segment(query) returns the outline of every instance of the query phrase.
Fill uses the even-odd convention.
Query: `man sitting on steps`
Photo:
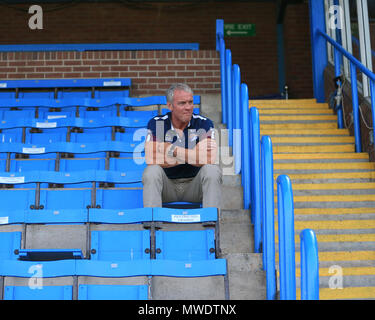
[[[145,145],[145,155],[147,166],[143,173],[143,201],[144,207],[162,207],[163,202],[202,202],[203,207],[215,207],[220,208],[221,196],[222,175],[221,168],[216,164],[217,148],[213,123],[210,119],[193,113],[193,91],[188,85],[178,83],[170,87],[167,91],[167,106],[170,111],[166,115],[153,117],[148,123],[148,132]]]

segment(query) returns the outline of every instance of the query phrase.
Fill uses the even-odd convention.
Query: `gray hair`
[[[170,88],[167,89],[166,94],[167,102],[173,103],[173,100],[175,90],[179,90],[187,92],[193,94],[193,90],[187,84],[181,83],[175,83],[177,84],[173,84]]]

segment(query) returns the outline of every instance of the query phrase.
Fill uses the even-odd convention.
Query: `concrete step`
[[[302,129],[306,130],[307,129],[317,130],[324,129],[337,129],[337,124],[333,121],[328,121],[326,122],[286,122],[282,123],[276,122],[278,123],[262,123],[261,126],[261,130],[287,130],[291,129],[293,130]]]
[[[332,115],[333,111],[330,109],[323,107],[325,108],[317,108],[313,106],[309,107],[307,107],[302,109],[296,108],[285,108],[281,107],[275,108],[259,108],[259,114],[262,115],[297,115],[301,114],[306,115]]]
[[[305,108],[310,106],[317,107],[321,107],[328,108],[328,104],[326,103],[317,103],[315,99],[291,99],[287,100],[283,99],[273,100],[264,100],[258,99],[260,100],[250,100],[249,102],[249,106],[255,106],[258,108],[265,108],[270,107],[275,108],[279,107],[286,108],[288,107],[293,108],[299,107],[297,108]]]
[[[319,250],[319,266],[324,268],[328,268],[334,265],[339,265],[343,267],[356,267],[373,266],[373,260],[375,260],[375,250],[355,250],[351,251],[333,250],[325,251],[323,250]],[[300,266],[300,251],[296,249],[295,258],[296,266]],[[278,250],[276,250],[275,259],[276,262],[279,263],[279,255]]]
[[[276,153],[323,153],[352,152],[354,151],[354,144],[347,143],[349,144],[313,144],[307,145],[309,144],[289,145],[273,145],[273,151]]]
[[[227,259],[228,267],[229,289],[230,295],[230,299],[237,300],[266,300],[266,279],[264,270],[262,268],[262,255],[254,253],[229,253],[222,256]]]
[[[297,183],[321,183],[321,182],[325,183],[329,183],[338,182],[339,180],[343,183],[353,181],[358,181],[365,182],[363,181],[372,182],[375,178],[375,171],[366,171],[362,172],[359,171],[355,172],[344,172],[322,173],[289,173],[287,174],[291,180],[292,184]],[[281,174],[277,173],[273,175],[276,178]]]
[[[375,286],[363,287],[344,287],[341,289],[334,289],[324,288],[320,289],[320,299],[323,300],[357,300],[355,299],[362,300],[371,300],[375,299]]]
[[[242,209],[243,207],[243,191],[242,187],[236,186],[224,185],[226,186],[223,186],[222,199],[221,209]]]
[[[344,159],[349,161],[352,160],[369,160],[369,157],[367,153],[357,153],[353,152],[343,152],[337,153],[333,152],[321,153],[278,153],[274,152],[273,157],[274,161],[281,160],[333,160]]]
[[[224,300],[226,297],[225,281],[223,276],[216,276],[193,278],[166,277],[158,276],[153,276],[151,282],[151,291],[153,300]]]
[[[301,122],[318,121],[322,122],[327,121],[337,121],[337,117],[336,115],[328,114],[316,114],[312,115],[300,114],[286,114],[288,115],[271,114],[273,115],[260,113],[259,118],[262,123],[273,122],[291,122],[296,121]]]
[[[309,208],[294,208],[294,214],[296,218],[299,217],[315,215],[325,215],[328,217],[332,217],[338,215],[343,216],[345,215],[354,216],[370,214],[374,214],[375,212],[375,208],[371,207],[366,207],[368,208],[363,207],[351,208],[338,207],[334,208],[315,208],[311,207]],[[278,210],[275,206],[275,213],[276,215]]]
[[[292,129],[294,128],[287,129],[283,128],[275,129],[269,129],[261,128],[260,130],[260,134],[261,136],[266,135],[270,136],[272,141],[273,137],[281,136],[312,136],[317,137],[322,136],[320,137],[329,136],[337,137],[344,136],[350,136],[348,132],[346,130],[334,129],[327,129],[323,128],[317,129]]]
[[[375,189],[331,189],[327,190],[323,189],[309,190],[297,190],[293,188],[293,195],[296,196],[308,196],[329,195],[333,197],[337,195],[347,195],[349,196],[354,195],[375,194]],[[366,185],[366,182],[362,184]],[[356,184],[360,184],[362,183],[358,183]]]
[[[254,246],[253,227],[250,220],[250,214],[249,210],[234,210],[232,209],[228,210],[222,209],[220,212],[220,247],[223,254],[236,253],[250,253],[254,252]]]
[[[285,136],[281,136],[283,137],[273,135],[271,138],[273,144],[278,144],[285,143],[289,144],[300,143],[354,143],[355,141],[354,137],[350,136],[290,136],[292,135]]]

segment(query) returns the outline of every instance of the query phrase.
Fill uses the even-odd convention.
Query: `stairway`
[[[337,118],[326,103],[319,104],[309,98],[299,100],[260,100],[250,101],[250,106],[256,106],[259,111],[261,136],[266,135],[271,137],[273,145],[275,180],[279,174],[287,174],[292,182],[294,201],[297,287],[300,287],[300,258],[299,233],[306,228],[312,228],[317,236],[319,252],[320,280],[320,299],[375,299],[375,164],[369,161],[368,153],[355,153],[354,140],[347,129],[337,129]],[[275,193],[275,225],[276,243],[278,238],[276,192]],[[276,244],[276,258],[278,264],[278,248]],[[298,288],[297,298],[301,296]]]
[[[243,191],[241,183],[241,176],[234,174],[234,167],[233,156],[230,156],[231,151],[225,152],[220,148],[220,164],[223,170],[222,208],[219,215],[220,241],[221,257],[227,259],[228,273],[229,294],[231,300],[266,300],[266,277],[263,269],[262,254],[254,252],[254,240],[253,227],[250,220],[250,210],[243,209]],[[221,98],[219,94],[203,94],[201,97],[201,114],[210,118],[214,123],[215,128],[219,130],[219,135],[218,142],[220,147],[228,147],[228,139],[226,127],[221,122]]]

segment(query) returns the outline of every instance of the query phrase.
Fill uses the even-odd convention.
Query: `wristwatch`
[[[174,157],[174,156],[173,154],[176,147],[176,145],[172,144],[168,150],[167,154],[169,158],[170,157]]]

